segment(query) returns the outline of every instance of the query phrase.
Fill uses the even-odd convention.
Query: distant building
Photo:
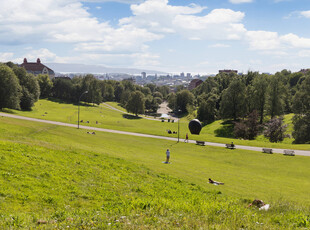
[[[190,83],[188,87],[188,90],[192,90],[197,87],[201,84],[203,83],[203,81],[199,79],[193,79]]]
[[[187,78],[191,78],[191,73],[187,73],[186,76]]]
[[[141,72],[141,74],[142,78],[146,78],[146,72]]]
[[[184,72],[183,71],[180,75],[181,78],[184,78],[185,76]]]
[[[230,70],[226,69],[228,70],[225,69],[223,70],[219,70],[219,73],[236,73],[237,75],[238,71],[236,70]]]
[[[37,62],[28,62],[26,58],[24,58],[24,61],[20,66],[25,68],[28,73],[31,73],[35,75],[44,74],[46,74],[50,76],[51,77],[55,77],[55,74],[53,70],[41,63],[40,59],[38,57]]]
[[[310,71],[310,69],[302,69],[298,72],[304,73],[302,74],[305,74]]]

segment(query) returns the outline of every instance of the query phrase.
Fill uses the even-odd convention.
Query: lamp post
[[[180,114],[181,111],[182,110],[178,109],[178,144],[179,142],[179,135],[180,137],[179,128]]]
[[[80,118],[79,120],[80,106],[80,100],[83,95],[88,93],[88,91],[86,91],[82,93],[79,98],[78,105],[78,128],[79,130],[79,126]]]

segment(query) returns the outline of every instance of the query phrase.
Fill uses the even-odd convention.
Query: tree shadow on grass
[[[143,119],[141,117],[128,114],[123,114],[123,116],[122,114],[123,118],[128,119],[132,119],[130,120],[137,119]]]
[[[1,110],[0,108],[0,112],[12,114],[16,114],[17,113],[12,110],[7,108],[2,108]]]
[[[234,137],[233,133],[234,129],[234,122],[229,120],[227,121],[225,121],[221,123],[222,126],[214,131],[216,137],[235,138]]]
[[[56,103],[63,104],[71,104],[77,106],[78,106],[78,102],[70,101],[68,99],[68,101],[56,98],[49,97],[49,98],[46,99],[48,100]],[[80,101],[80,106],[89,107],[95,107],[98,105],[94,105],[90,103],[85,103],[87,102]]]

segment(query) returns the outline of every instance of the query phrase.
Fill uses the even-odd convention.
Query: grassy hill
[[[112,109],[102,104],[99,106],[80,106],[80,119],[84,121],[81,125],[126,131],[150,134],[164,136],[177,137],[177,134],[168,134],[166,130],[178,131],[178,123],[163,122],[138,118]],[[235,144],[242,145],[276,148],[293,149],[306,150],[310,149],[310,144],[292,144],[293,139],[287,138],[281,143],[271,143],[261,135],[254,140],[240,140],[231,138],[228,134],[231,130],[231,125],[219,120],[205,126],[203,128],[199,136],[191,135],[188,126],[189,121],[187,117],[183,117],[180,121],[180,138],[185,138],[185,134],[189,132],[189,139],[199,140],[222,143],[229,143],[233,140]],[[69,104],[59,101],[39,100],[34,106],[32,111],[6,110],[12,113],[24,116],[36,118],[77,124],[77,117],[78,109],[76,105]],[[285,116],[285,121],[288,125],[288,132],[292,132],[292,114],[290,114]],[[121,110],[124,110],[115,103],[109,101],[109,104]]]
[[[85,130],[81,130],[0,117],[0,226],[5,229],[24,228],[45,228],[50,229],[59,228],[100,229],[104,228],[143,229],[153,228],[160,229],[176,228],[191,229],[289,229],[310,227],[309,208],[310,200],[308,193],[310,186],[309,179],[310,175],[309,168],[310,158],[298,156],[292,158],[277,154],[271,155],[248,151],[238,150],[233,151],[222,148],[211,147],[182,143],[177,144],[169,141],[98,132],[94,135],[87,134]],[[255,198],[262,199],[271,205],[271,209],[267,212],[245,207]],[[172,164],[163,164],[165,148],[170,148]],[[225,182],[224,187],[207,184],[208,177]],[[38,221],[46,223],[38,225]]]

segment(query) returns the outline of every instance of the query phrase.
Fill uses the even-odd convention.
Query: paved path
[[[143,137],[154,138],[168,140],[173,141],[177,141],[177,138],[145,134],[130,132],[115,130],[100,128],[93,127],[80,125],[79,128],[84,129],[95,131],[99,131],[113,133],[128,135]],[[45,120],[34,118],[25,117],[11,114],[4,113],[0,113],[0,116],[13,118],[38,122],[51,124],[70,127],[77,128],[77,124],[72,124],[54,121]],[[237,149],[242,149],[256,151],[262,152],[262,147],[255,147],[249,146],[235,145]],[[309,156],[310,156],[310,151],[296,150],[294,150],[296,155]],[[220,143],[206,142],[204,143],[207,145],[221,147],[226,147],[225,144]],[[283,153],[284,149],[273,149],[274,154],[275,153]],[[194,140],[189,140],[189,143],[196,143],[196,141]],[[182,143],[185,139],[179,139]]]

